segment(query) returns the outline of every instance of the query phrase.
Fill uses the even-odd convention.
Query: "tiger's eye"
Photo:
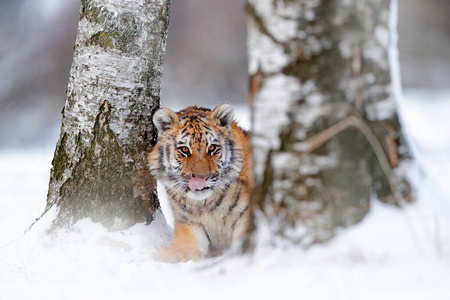
[[[178,149],[181,153],[182,155],[187,157],[191,156],[191,150],[190,152],[189,147],[186,146],[182,147],[178,148]]]
[[[213,152],[216,148],[216,146],[212,144],[208,147],[208,151],[211,152]]]
[[[189,155],[190,153],[190,151],[188,147],[184,146],[185,147],[181,147],[180,149],[183,154]]]

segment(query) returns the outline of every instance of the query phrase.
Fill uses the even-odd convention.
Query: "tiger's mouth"
[[[204,200],[212,196],[219,180],[219,174],[210,174],[203,177],[194,175],[187,178],[185,177],[183,181],[183,186],[185,194],[186,192],[187,197],[193,200],[199,201]]]
[[[199,191],[205,190],[205,189],[209,188],[208,183],[207,181],[208,177],[203,178],[205,177],[192,176],[189,181],[189,189],[194,192]]]
[[[186,186],[185,191],[187,194],[200,195],[209,191],[213,192],[212,191],[214,190],[214,186],[213,185],[209,185],[200,189],[198,189],[192,190],[190,187]]]
[[[208,190],[212,189],[210,188],[212,187],[204,187],[206,188],[198,189],[192,192],[202,192]]]

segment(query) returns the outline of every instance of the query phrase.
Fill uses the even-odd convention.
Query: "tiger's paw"
[[[179,248],[173,246],[164,248],[159,251],[157,255],[157,258],[159,261],[171,263],[186,262],[191,261],[189,260],[195,261],[200,260],[202,257],[200,250],[193,248]]]

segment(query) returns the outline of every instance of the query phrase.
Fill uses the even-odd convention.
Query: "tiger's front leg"
[[[208,251],[209,245],[208,237],[206,235],[203,228],[197,225],[177,222],[176,221],[175,226],[174,240],[173,245],[162,249],[158,253],[157,258],[161,261],[173,263],[182,262],[186,262],[190,260],[195,261],[204,257]]]

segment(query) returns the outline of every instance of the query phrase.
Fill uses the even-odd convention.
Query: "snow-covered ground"
[[[417,188],[418,201],[402,209],[398,209],[374,201],[370,213],[359,225],[343,231],[329,243],[315,246],[306,251],[279,240],[275,249],[272,242],[261,230],[259,245],[253,257],[238,257],[211,259],[199,263],[169,264],[157,262],[153,257],[158,248],[170,242],[171,232],[161,215],[150,226],[138,225],[124,231],[110,232],[88,220],[79,221],[74,232],[59,232],[49,236],[43,234],[53,216],[51,211],[26,235],[22,234],[44,209],[53,149],[47,148],[4,152],[0,152],[0,299],[211,299],[343,299],[450,299],[450,117],[450,91],[435,92],[413,91],[406,94],[405,100],[400,102],[400,110],[409,139],[417,159],[417,166],[409,170]],[[240,108],[238,114],[248,125],[248,114]]]

